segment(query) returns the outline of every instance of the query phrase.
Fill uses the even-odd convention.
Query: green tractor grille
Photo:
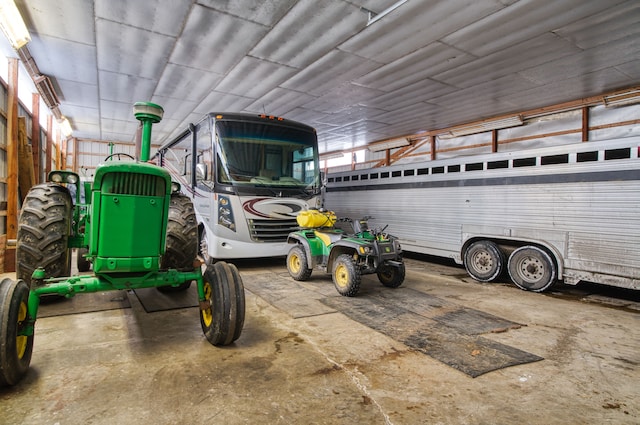
[[[166,189],[165,184],[165,180],[159,176],[139,173],[113,172],[105,176],[103,187],[104,193],[115,194],[121,194],[139,196],[163,196]]]

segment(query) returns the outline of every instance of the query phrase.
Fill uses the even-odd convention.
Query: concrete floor
[[[485,338],[539,356],[544,360],[498,369],[474,378],[339,312],[327,308],[326,299],[341,301],[328,276],[315,272],[310,281],[299,284],[289,278],[283,260],[237,263],[246,286],[246,318],[243,334],[233,346],[213,348],[202,335],[196,307],[147,313],[133,292],[126,295],[132,307],[38,319],[31,368],[24,381],[15,387],[0,389],[0,424],[357,424],[639,424],[640,420],[640,304],[636,294],[604,295],[565,287],[548,294],[527,293],[505,284],[480,284],[472,281],[460,267],[427,262],[415,257],[407,260],[407,279],[398,290],[383,288],[374,276],[366,276],[355,302],[363,306],[380,294],[389,299],[417,291],[443,303],[481,311],[523,325],[481,335]],[[258,284],[281,288],[264,296]],[[486,355],[480,350],[472,350],[466,356]]]

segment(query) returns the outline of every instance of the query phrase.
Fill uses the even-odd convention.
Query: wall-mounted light
[[[48,108],[52,109],[58,106],[60,103],[54,88],[49,77],[44,75],[40,75],[33,78],[36,88],[44,101]]]
[[[397,139],[393,139],[381,142],[368,145],[367,148],[370,152],[376,152],[385,150],[389,149],[402,147],[410,145],[409,139],[405,138],[399,138]]]
[[[516,116],[484,121],[454,128],[437,135],[443,139],[457,137],[473,134],[480,133],[492,130],[497,130],[522,125],[524,122],[522,116],[516,114]]]
[[[59,126],[62,133],[65,137],[65,138],[69,138],[72,134],[73,131],[71,126],[70,123],[66,117],[62,117],[62,119],[58,121]]]
[[[0,0],[0,27],[14,49],[18,50],[32,40],[22,17],[13,0]]]
[[[345,157],[343,152],[334,152],[332,153],[324,154],[320,155],[320,160],[327,160],[332,159]]]
[[[633,104],[636,103],[640,103],[640,89],[634,89],[626,92],[604,96],[603,101],[605,107],[614,107]]]
[[[400,0],[386,9],[379,13],[376,13],[366,8],[362,7],[360,9],[368,13],[369,19],[366,26],[369,26],[381,19],[408,1],[409,0]]]

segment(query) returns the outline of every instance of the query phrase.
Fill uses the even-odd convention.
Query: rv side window
[[[429,173],[429,169],[427,168],[421,168],[417,170],[417,174],[420,175],[427,175]]]
[[[623,159],[627,159],[631,157],[630,154],[630,148],[624,148],[620,149],[616,149],[606,150],[605,153],[605,160]]]
[[[389,172],[382,172],[380,176],[382,177],[380,178],[388,178],[389,176]]]
[[[461,165],[451,165],[447,167],[447,172],[451,173],[456,172],[460,172],[461,167],[459,166]]]
[[[597,161],[598,159],[598,152],[596,151],[592,151],[590,152],[581,152],[577,153],[577,162],[586,162]]]
[[[560,155],[555,155],[545,156],[541,157],[541,165],[548,165],[559,164],[568,163],[568,154],[562,154]]]
[[[366,180],[368,179],[368,175],[366,174],[362,174],[361,176],[360,174],[360,179],[362,180]]]
[[[483,163],[472,163],[470,164],[466,164],[465,167],[465,171],[476,171],[483,170]]]
[[[379,176],[379,174],[377,173],[371,173],[370,176],[371,179],[377,179]]]
[[[350,177],[348,176],[344,176],[344,180],[345,182],[350,180]]]
[[[404,172],[404,176],[413,176],[415,172],[414,168],[409,170],[405,170]]]
[[[520,167],[535,166],[536,164],[536,158],[535,157],[531,158],[513,159],[513,167]]]
[[[392,177],[397,177],[401,176],[401,171],[393,171],[392,173]]]
[[[336,180],[332,177],[329,177],[327,181],[329,182],[327,183],[332,183]]]
[[[508,160],[499,160],[497,161],[492,161],[487,163],[487,169],[497,169],[508,168]]]
[[[352,181],[357,181],[359,178],[359,176],[357,175],[353,175],[352,177]]]
[[[437,167],[433,167],[432,170],[432,174],[440,174],[444,173],[444,168],[443,166],[439,166]]]

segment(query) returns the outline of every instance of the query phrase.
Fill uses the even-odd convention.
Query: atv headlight
[[[359,248],[360,254],[365,255],[367,255],[371,253],[371,251],[372,251],[370,246],[360,246]]]

